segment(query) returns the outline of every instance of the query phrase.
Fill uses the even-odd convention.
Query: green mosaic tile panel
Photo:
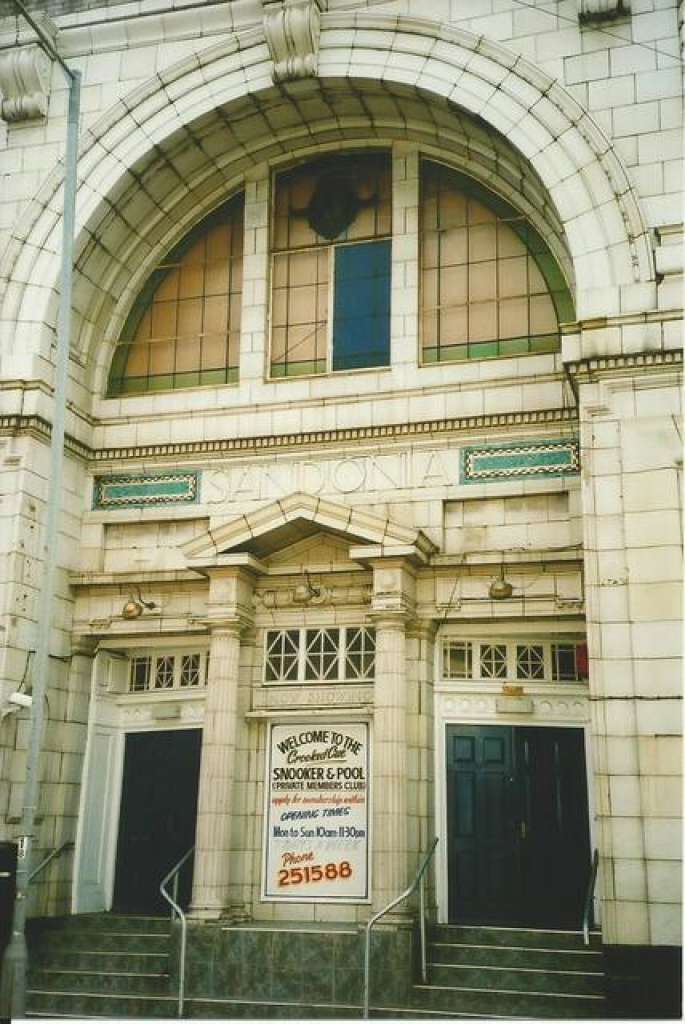
[[[96,477],[94,483],[93,508],[98,509],[136,508],[175,504],[184,504],[196,502],[198,497],[200,475],[199,471],[184,471],[172,473],[158,473]]]
[[[537,442],[525,442],[496,445],[483,445],[463,448],[461,452],[461,483],[473,483],[532,477],[552,477],[577,474],[580,470],[580,452],[578,439],[571,438],[562,440],[548,440]]]

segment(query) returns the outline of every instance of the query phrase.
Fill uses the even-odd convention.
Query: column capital
[[[406,632],[408,624],[413,620],[412,612],[408,609],[396,608],[398,609],[385,609],[380,608],[372,609],[368,614],[368,618],[374,625],[377,631],[380,629]]]
[[[430,642],[434,641],[438,628],[438,621],[431,619],[422,619],[414,618],[408,626],[408,634],[412,637],[420,639],[425,639]]]
[[[92,658],[95,656],[99,640],[99,636],[81,634],[72,636],[71,645],[71,653],[72,657],[77,656]]]
[[[207,627],[212,636],[226,635],[239,637],[243,632],[253,627],[252,619],[244,615],[221,615],[211,616],[212,615],[200,620],[201,624]]]

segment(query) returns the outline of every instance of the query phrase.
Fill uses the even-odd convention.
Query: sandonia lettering
[[[224,467],[211,467],[203,471],[201,502],[210,505],[227,504],[237,500],[274,498],[298,491],[314,494],[347,494],[418,488],[445,487],[458,484],[458,450],[430,449],[426,450],[407,450],[384,455],[363,455],[344,458],[271,463],[267,462]]]

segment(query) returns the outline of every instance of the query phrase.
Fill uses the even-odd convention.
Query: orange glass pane
[[[558,328],[556,315],[553,303],[549,295],[530,296],[530,331],[532,335],[556,332]]]
[[[138,342],[130,346],[126,363],[125,372],[127,376],[144,376],[148,374],[149,351],[150,347],[148,343]]]
[[[424,310],[433,309],[437,306],[439,293],[438,289],[439,277],[437,270],[424,270],[422,277],[422,297]]]
[[[498,255],[503,258],[518,256],[525,256],[527,252],[525,244],[516,232],[506,222],[500,221],[497,226],[498,242]]]
[[[440,233],[440,265],[444,266],[448,265],[465,264],[468,260],[468,234],[466,228],[452,228]]]
[[[531,293],[538,294],[547,294],[548,288],[543,276],[532,256],[528,256],[528,268],[530,287]]]
[[[225,261],[230,254],[231,250],[231,232],[228,224],[220,224],[211,229],[206,236],[206,246],[205,257],[208,262],[219,260]]]
[[[497,298],[497,265],[495,260],[485,262],[472,264],[469,265],[469,301],[476,302]]]
[[[469,305],[469,341],[496,339],[497,335],[497,302],[474,302]]]
[[[151,312],[151,336],[154,338],[166,338],[175,336],[177,332],[177,312],[178,304],[175,302],[164,302],[162,303],[154,303]]]
[[[526,295],[528,290],[527,261],[526,256],[498,260],[498,295],[503,298]]]
[[[225,333],[228,327],[228,316],[229,304],[227,296],[208,296],[204,301],[203,332],[206,334],[215,332],[221,334]]]
[[[438,225],[441,229],[445,229],[464,226],[467,222],[467,204],[466,197],[461,193],[447,189],[442,189],[439,196]]]
[[[202,340],[201,351],[201,369],[217,369],[227,366],[226,339],[226,335],[210,333],[204,336]]]
[[[156,375],[173,373],[175,360],[175,356],[176,340],[170,341],[161,341],[150,343],[149,373],[151,376]]]
[[[154,297],[156,301],[175,300],[178,296],[178,292],[180,277],[179,269],[169,269],[156,291]]]
[[[317,287],[313,286],[291,287],[288,293],[288,323],[293,324],[309,324],[316,321],[317,305]]]
[[[528,296],[504,299],[499,302],[499,338],[507,338],[528,336],[529,332],[528,313]]]
[[[464,305],[468,299],[468,278],[469,272],[466,266],[457,266],[455,267],[447,267],[441,270],[439,276],[439,302],[440,306],[451,305]],[[489,294],[479,297],[488,298]]]
[[[441,309],[439,318],[440,330],[440,342],[443,346],[467,340],[468,336],[468,317],[469,311],[466,305],[445,308]]]
[[[176,372],[189,372],[197,370],[199,365],[201,344],[198,336],[194,335],[192,336],[187,336],[176,339],[175,358],[175,368]]]
[[[497,255],[497,232],[495,222],[487,224],[477,224],[469,227],[469,261],[473,262],[478,261],[495,259]]]
[[[497,219],[496,214],[483,204],[473,198],[469,198],[468,205],[468,221],[470,225],[475,225],[491,223],[494,224]]]
[[[227,294],[231,283],[231,264],[226,260],[209,262],[205,267],[204,290],[205,295],[222,295]]]
[[[204,262],[184,262],[181,267],[180,274],[179,297],[181,299],[201,296],[204,291]]]
[[[197,334],[201,333],[203,329],[203,311],[204,303],[202,299],[199,298],[195,299],[187,299],[179,302],[178,307],[177,332],[179,336]]]

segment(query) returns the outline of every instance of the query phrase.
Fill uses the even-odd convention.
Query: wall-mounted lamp
[[[151,601],[146,601],[143,599],[139,587],[137,598],[131,594],[128,601],[124,604],[121,615],[125,620],[133,620],[139,618],[145,609],[152,610],[158,607],[156,603]]]
[[[502,563],[499,579],[495,580],[490,584],[489,591],[489,597],[494,600],[501,600],[506,599],[512,596],[513,590],[512,584],[505,580],[504,575],[504,567]]]

